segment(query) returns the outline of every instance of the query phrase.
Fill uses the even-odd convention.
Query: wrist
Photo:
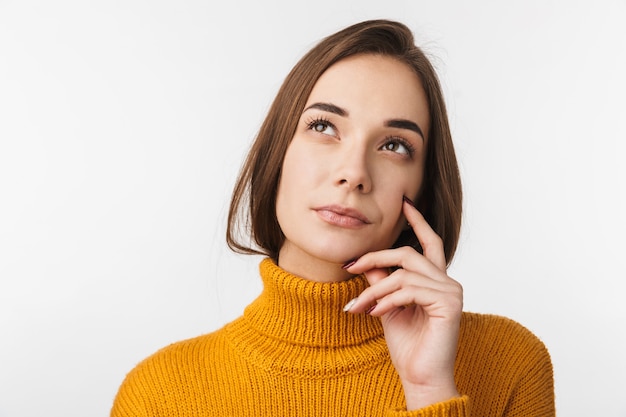
[[[442,386],[422,386],[404,385],[404,389],[407,409],[409,411],[424,408],[430,406],[430,405],[460,397],[460,395],[454,384],[449,384]]]

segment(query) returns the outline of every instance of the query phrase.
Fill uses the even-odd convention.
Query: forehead
[[[413,69],[406,64],[394,58],[381,55],[363,54],[346,58],[329,67],[321,76],[316,83],[307,101],[307,106],[319,102],[328,102],[347,110],[350,115],[373,117],[383,119],[401,118],[414,120],[424,129],[428,130],[429,119],[428,104],[421,81]]]

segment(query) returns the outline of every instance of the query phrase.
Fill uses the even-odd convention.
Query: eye
[[[337,136],[334,125],[330,121],[323,119],[317,119],[310,121],[307,125],[308,129],[318,133],[320,133],[335,137]]]
[[[383,150],[392,152],[404,155],[411,157],[414,153],[414,149],[412,145],[408,142],[400,138],[391,137],[385,142],[381,148]]]

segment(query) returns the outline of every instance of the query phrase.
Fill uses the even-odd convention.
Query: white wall
[[[223,237],[227,203],[239,164],[282,79],[298,58],[321,37],[361,19],[384,17],[402,20],[415,30],[418,41],[433,55],[445,88],[466,191],[465,220],[460,250],[450,273],[465,285],[467,310],[508,315],[535,331],[550,348],[555,368],[558,413],[564,416],[626,416],[623,378],[626,373],[624,278],[626,114],[626,4],[625,0],[504,2],[498,1],[320,1],[306,5],[280,0],[213,6],[207,1],[27,1],[0,1],[0,416],[106,416],[125,373],[144,357],[168,343],[213,330],[237,316],[260,289],[256,259],[236,256],[227,251]]]

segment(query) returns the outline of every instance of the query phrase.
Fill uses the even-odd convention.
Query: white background
[[[378,1],[256,2],[160,1],[0,1],[0,416],[106,416],[123,376],[140,360],[170,342],[212,331],[239,315],[260,289],[256,257],[235,256],[226,249],[223,234],[229,196],[239,165],[284,76],[301,55],[322,37],[359,20],[382,17],[402,20],[414,30],[418,43],[430,53],[442,79],[466,192],[464,224],[460,249],[449,273],[465,285],[466,310],[510,316],[530,328],[547,344],[554,362],[558,413],[562,416],[626,416],[626,352],[624,270],[626,150],[626,1]]]

